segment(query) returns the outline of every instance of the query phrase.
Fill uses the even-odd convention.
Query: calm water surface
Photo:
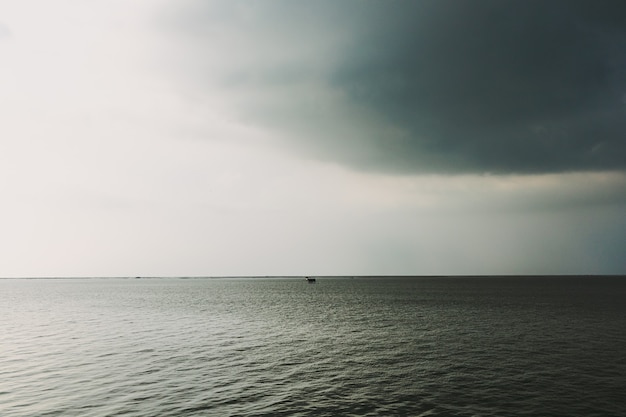
[[[469,416],[626,416],[626,277],[495,277],[473,278],[322,278],[314,285],[300,279],[107,279],[0,280],[0,416]]]

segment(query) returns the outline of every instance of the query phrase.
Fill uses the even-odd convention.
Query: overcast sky
[[[0,277],[53,276],[149,276],[457,274],[626,274],[626,2],[617,1],[535,0],[330,1],[144,0],[0,0]]]

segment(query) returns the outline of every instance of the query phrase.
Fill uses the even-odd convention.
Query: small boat
[[[314,278],[309,277],[305,277],[308,283],[315,283],[316,281],[316,279]]]

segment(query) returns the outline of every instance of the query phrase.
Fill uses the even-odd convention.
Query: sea
[[[474,277],[319,277],[311,284],[302,277],[207,278],[174,278],[0,279],[0,416],[425,416],[626,416],[626,276],[506,276]]]

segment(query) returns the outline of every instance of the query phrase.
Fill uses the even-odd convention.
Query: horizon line
[[[378,274],[356,275],[349,274],[343,275],[274,275],[166,275],[160,276],[156,275],[102,276],[36,276],[0,277],[0,279],[8,280],[15,279],[40,279],[44,280],[63,279],[301,279],[309,277],[320,278],[478,278],[482,277],[489,278],[494,278],[501,277],[506,278],[525,277],[529,278],[536,277],[626,277],[625,273],[607,274],[581,273],[545,274],[522,274],[516,273],[514,274],[416,274]]]

